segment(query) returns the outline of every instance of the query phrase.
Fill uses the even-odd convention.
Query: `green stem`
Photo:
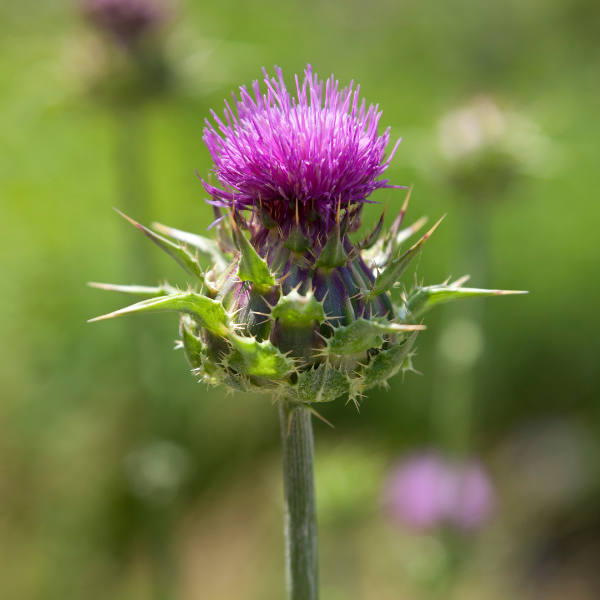
[[[318,560],[317,527],[313,462],[314,446],[310,412],[301,404],[283,400],[280,404],[280,413],[284,474],[285,516],[286,570],[289,600],[318,600]]]
[[[119,199],[118,208],[137,221],[147,225],[150,219],[150,210],[149,175],[147,150],[148,144],[146,132],[146,116],[143,103],[124,103],[112,107],[116,128],[116,150],[115,157],[118,181]],[[154,272],[148,240],[142,235],[134,235],[130,225],[123,222],[122,229],[127,232],[126,241],[129,246],[127,249],[129,260],[127,279],[152,282],[154,278]]]
[[[119,196],[117,206],[128,215],[145,224],[150,221],[150,208],[149,175],[147,151],[148,145],[145,108],[143,101],[131,101],[111,106],[115,127],[115,163]],[[171,410],[173,406],[166,402],[160,386],[161,378],[160,363],[155,362],[161,355],[157,347],[156,335],[141,322],[126,323],[129,342],[137,345],[137,351],[129,354],[134,362],[131,371],[136,390],[129,408],[138,428],[137,435],[147,436],[149,432],[155,436],[159,436],[168,422],[165,416],[167,405]],[[171,505],[150,506],[143,504],[138,508],[143,535],[147,546],[152,582],[152,599],[157,600],[169,600],[174,597],[175,564],[171,546]],[[123,263],[126,270],[125,281],[153,284],[156,280],[151,247],[146,239],[127,223],[121,222],[125,237],[127,261]]]

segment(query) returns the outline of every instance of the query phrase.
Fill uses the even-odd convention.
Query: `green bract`
[[[398,281],[434,231],[437,225],[403,253],[399,247],[426,222],[422,219],[401,230],[407,202],[389,231],[383,234],[383,217],[361,243],[353,243],[349,236],[359,228],[359,212],[338,206],[336,223],[328,227],[319,226],[318,219],[299,218],[297,205],[290,220],[282,220],[269,204],[251,212],[249,220],[236,213],[218,222],[216,241],[154,223],[154,228],[176,241],[169,240],[129,219],[133,224],[184,268],[190,278],[190,288],[183,292],[166,284],[155,287],[90,284],[97,287],[153,297],[95,320],[143,312],[179,312],[181,344],[193,373],[209,384],[224,384],[237,391],[276,394],[304,403],[327,402],[344,395],[357,402],[369,388],[383,385],[398,372],[412,369],[411,356],[417,333],[425,327],[419,322],[422,314],[432,306],[464,298],[515,293],[497,290],[468,289],[461,286],[466,280],[426,287],[418,286],[393,297]],[[199,255],[212,262],[205,272],[200,268]]]

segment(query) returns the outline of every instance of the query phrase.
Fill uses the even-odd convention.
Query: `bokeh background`
[[[484,242],[488,259],[477,285],[530,290],[530,295],[494,299],[465,308],[480,315],[468,359],[449,368],[448,310],[429,314],[413,365],[420,372],[393,379],[390,390],[375,390],[357,409],[341,400],[319,409],[336,429],[315,421],[323,600],[467,599],[600,599],[600,506],[599,307],[600,5],[594,0],[511,0],[504,2],[405,0],[275,2],[271,0],[180,0],[153,42],[160,47],[159,69],[149,80],[163,82],[126,100],[108,69],[107,40],[85,22],[72,3],[62,0],[10,0],[0,3],[0,597],[13,600],[140,599],[276,600],[284,597],[282,511],[278,419],[268,397],[233,395],[197,384],[180,351],[173,351],[178,318],[166,315],[89,324],[85,320],[125,305],[130,299],[85,287],[88,280],[153,285],[160,276],[183,286],[186,278],[148,240],[140,240],[147,259],[134,275],[138,233],[110,208],[116,205],[136,218],[203,233],[213,218],[194,170],[206,176],[211,162],[202,141],[203,119],[239,86],[261,77],[261,67],[281,66],[289,81],[310,62],[319,75],[360,82],[363,95],[383,109],[382,123],[404,140],[388,171],[392,182],[414,186],[408,220],[448,215],[412,270],[429,285],[464,273],[473,239]],[[476,459],[492,482],[493,513],[469,531],[446,522],[419,529],[390,509],[386,491],[399,461],[438,452],[453,460]],[[483,193],[449,177],[438,134],[445,114],[486,97],[517,127],[509,154],[519,166]],[[470,388],[467,409],[452,410],[466,360]],[[390,196],[389,222],[404,200],[403,191],[379,192],[374,198],[382,203]],[[382,207],[368,207],[364,224],[375,222]]]

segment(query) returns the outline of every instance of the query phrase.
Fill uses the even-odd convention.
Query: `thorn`
[[[406,213],[411,195],[413,188],[414,184],[413,182],[408,190],[408,191],[404,202],[401,211],[403,214]]]
[[[430,239],[429,238],[445,217],[447,214],[446,212],[435,224],[435,225],[423,236],[424,240]]]
[[[330,320],[335,320],[335,319],[339,320],[343,320],[345,318],[342,316],[328,316],[327,318],[328,322]]]
[[[332,428],[336,427],[326,419],[315,410],[312,406],[305,404],[304,403],[305,408],[314,415]]]
[[[403,221],[405,213],[406,213],[413,188],[413,184],[411,184],[404,202],[400,212],[398,216],[395,220],[390,230],[390,238],[394,239]]]
[[[390,196],[387,197],[386,203],[384,207],[382,215],[385,216],[387,209],[389,204]]]
[[[116,311],[111,313],[87,320],[87,323],[91,323],[94,322],[109,319],[118,316],[116,313],[119,311]]]
[[[464,275],[464,276],[456,280],[452,285],[452,287],[460,287],[470,279],[470,275]],[[449,277],[448,280],[441,285],[446,285],[450,279]]]
[[[273,310],[273,307],[274,309],[276,305],[272,305],[261,295],[262,300],[263,300],[268,307],[269,309]],[[260,312],[259,314],[261,314]]]
[[[508,290],[499,290],[497,294],[498,295],[510,295],[525,294],[529,294],[529,291]]]
[[[142,225],[131,218],[125,214],[115,207],[113,207],[114,210],[132,224],[139,229],[142,230]]]
[[[316,335],[318,335],[320,337],[327,343],[328,339],[323,336],[319,331],[315,331]],[[321,350],[323,349],[318,349]]]
[[[288,273],[279,279],[279,284],[280,284],[291,275],[292,271],[290,270]]]
[[[405,229],[401,230],[395,237],[394,242],[396,246],[400,245],[423,227],[427,223],[429,219],[427,216],[423,216],[415,222],[410,226]]]

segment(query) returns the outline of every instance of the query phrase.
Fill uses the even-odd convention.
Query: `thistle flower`
[[[206,189],[219,205],[247,210],[262,202],[269,212],[281,212],[279,219],[293,219],[295,203],[303,215],[311,210],[324,215],[326,224],[333,222],[338,203],[345,208],[362,204],[375,189],[400,186],[389,185],[387,180],[377,179],[386,171],[400,140],[386,161],[385,150],[389,140],[389,127],[382,136],[378,136],[378,123],[381,115],[373,105],[366,109],[365,101],[360,102],[360,86],[353,92],[353,85],[340,91],[332,76],[325,84],[314,76],[309,65],[301,87],[296,76],[297,98],[292,98],[287,90],[280,70],[276,68],[278,79],[269,80],[265,71],[266,95],[262,95],[257,81],[253,84],[254,100],[246,88],[241,88],[240,101],[235,100],[238,118],[229,106],[225,109],[226,124],[212,111],[219,133],[208,120],[204,138],[215,163],[215,173],[220,182],[231,191],[223,191],[204,183]]]
[[[195,374],[210,384],[225,384],[235,391],[275,394],[301,403],[326,402],[347,394],[356,404],[366,390],[411,367],[411,353],[424,311],[435,305],[462,298],[504,294],[509,292],[462,288],[465,280],[426,287],[416,284],[411,291],[404,290],[398,299],[391,298],[398,281],[438,225],[402,254],[398,248],[426,222],[422,219],[402,230],[408,198],[389,231],[383,235],[383,219],[360,241],[349,238],[360,227],[362,207],[375,189],[399,187],[382,178],[394,153],[385,154],[390,130],[378,135],[379,110],[360,99],[359,88],[340,88],[333,77],[322,83],[308,65],[302,85],[296,77],[296,97],[288,92],[279,69],[275,80],[265,75],[266,92],[261,94],[258,83],[253,84],[254,97],[242,86],[234,111],[227,102],[224,120],[213,113],[214,125],[207,121],[204,138],[214,161],[214,173],[221,187],[202,181],[216,213],[216,241],[160,225],[153,227],[175,243],[135,222],[136,227],[170,255],[185,269],[192,280],[186,292],[164,285],[153,288],[93,284],[103,288],[155,296],[99,319],[144,312],[180,312],[181,345]],[[199,254],[213,263],[207,271],[200,269]]]

